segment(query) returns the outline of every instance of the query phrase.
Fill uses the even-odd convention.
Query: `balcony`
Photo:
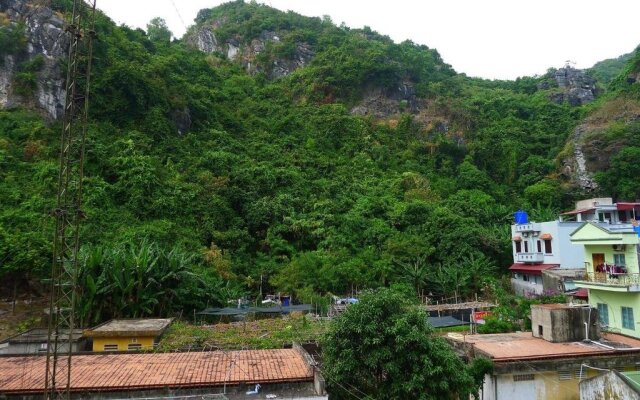
[[[515,227],[515,231],[518,233],[539,232],[541,231],[541,223],[540,223],[530,222],[532,223],[520,224],[516,224]]]
[[[534,252],[536,253],[516,253],[516,262],[521,263],[543,263],[544,261],[544,253],[538,252]]]
[[[585,274],[585,276],[580,279],[575,281],[576,286],[586,288],[604,290],[623,292],[640,292],[640,274],[636,273],[624,273],[590,272]]]

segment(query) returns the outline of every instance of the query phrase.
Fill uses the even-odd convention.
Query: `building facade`
[[[632,224],[612,224],[596,222],[586,222],[571,235],[572,242],[584,248],[585,257],[584,261],[587,271],[585,279],[575,283],[580,287],[588,289],[590,305],[598,309],[603,329],[631,336],[640,338],[640,274],[638,253],[640,240],[637,232]]]
[[[631,224],[640,213],[640,203],[619,202],[614,203],[612,198],[593,198],[576,202],[575,209],[561,214],[559,220],[543,222],[529,222],[525,212],[516,212],[516,223],[511,226],[513,259],[513,264],[510,268],[512,275],[512,285],[516,293],[524,295],[531,294],[539,295],[545,292],[567,292],[576,289],[575,280],[585,272],[585,259],[590,258],[585,252],[585,248],[572,241],[571,235],[586,222],[602,225],[614,230],[618,227],[632,230]],[[545,281],[544,275],[549,276]]]
[[[153,349],[160,337],[172,322],[172,319],[122,319],[118,320],[112,320],[105,323],[84,331],[85,336],[93,339],[93,352],[118,351],[132,351],[149,350]]]
[[[512,286],[515,292],[522,295],[534,294],[539,295],[546,291],[566,291],[564,283],[576,274],[562,274],[558,276],[559,282],[550,287],[544,287],[543,272],[547,270],[559,269],[568,270],[581,270],[583,266],[583,249],[571,244],[570,235],[582,223],[576,222],[557,221],[517,223],[511,226],[513,263],[510,269],[512,276]],[[569,290],[574,286],[567,285]]]
[[[44,328],[34,328],[8,338],[0,342],[0,355],[37,354],[46,354],[48,341],[48,329]],[[72,338],[72,343],[71,348],[72,352],[87,351],[87,340],[83,337],[81,329],[75,329]],[[68,330],[60,335],[60,342],[59,352],[68,352],[69,344],[69,339]]]

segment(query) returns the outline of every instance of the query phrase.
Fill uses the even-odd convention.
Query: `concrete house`
[[[516,223],[511,226],[513,258],[514,263],[510,268],[512,275],[512,285],[517,294],[540,294],[544,291],[561,292],[568,292],[577,288],[575,282],[585,273],[585,249],[581,246],[576,246],[569,236],[586,222],[592,222],[613,228],[620,226],[630,229],[631,223],[640,213],[640,203],[613,202],[612,198],[593,198],[576,202],[575,209],[561,214],[557,221],[531,222],[523,211],[516,212]]]
[[[576,288],[570,283],[575,276],[581,276],[583,272],[583,249],[572,246],[569,235],[582,223],[576,222],[565,222],[560,220],[543,222],[529,222],[527,218],[518,220],[511,227],[512,241],[513,263],[510,269],[512,276],[512,286],[515,292],[522,295],[533,294],[540,295],[546,290],[557,292],[564,292]],[[564,270],[557,274],[557,279],[549,278],[545,286],[543,276],[547,270]]]
[[[93,352],[116,351],[131,351],[148,350],[153,349],[160,337],[172,322],[172,319],[154,319],[146,318],[144,319],[118,319],[109,321],[90,329],[84,330],[84,335],[93,339]]]
[[[482,357],[492,359],[495,369],[485,377],[480,398],[486,400],[523,399],[548,400],[580,400],[581,382],[599,375],[603,369],[610,370],[631,371],[636,369],[640,354],[640,340],[622,335],[608,332],[600,335],[598,331],[597,310],[583,306],[578,307],[564,304],[547,304],[532,307],[532,322],[533,332],[523,332],[496,334],[478,334],[472,335],[450,334],[446,339],[461,356],[469,358]]]
[[[0,355],[11,354],[11,355],[24,354],[46,354],[48,341],[48,328],[34,328],[8,338],[0,342]],[[72,352],[85,351],[87,344],[87,340],[83,336],[81,328],[73,331],[72,340]],[[60,349],[63,352],[68,352],[68,345],[69,337],[68,331],[61,334],[59,339],[62,343]]]
[[[580,287],[588,289],[590,305],[598,309],[603,329],[635,337],[640,338],[640,274],[638,253],[640,240],[636,228],[630,224],[613,224],[598,222],[586,222],[570,236],[573,244],[583,246],[585,255],[584,262],[586,266],[587,273],[584,279],[575,283]]]

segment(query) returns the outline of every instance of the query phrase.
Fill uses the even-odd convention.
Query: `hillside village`
[[[174,38],[161,18],[152,19],[145,30],[116,25],[94,0],[0,0],[0,400],[9,399],[426,399],[640,399],[640,163],[640,49],[581,71],[568,63],[539,76],[494,82],[457,73],[434,49],[408,41],[397,43],[367,27],[360,29],[240,0],[201,10],[183,38]]]

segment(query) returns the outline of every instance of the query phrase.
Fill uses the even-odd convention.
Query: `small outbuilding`
[[[34,328],[8,338],[0,342],[0,354],[4,355],[9,354],[15,355],[22,354],[46,354],[48,341],[48,328]],[[74,329],[72,337],[72,352],[85,351],[87,344],[87,340],[83,336],[82,329]],[[59,335],[60,346],[59,351],[68,352],[69,340],[69,335],[68,330]]]
[[[114,319],[90,329],[84,330],[84,335],[93,339],[93,352],[116,351],[131,351],[148,350],[153,349],[161,336],[171,323],[172,319],[164,318],[166,319]]]

